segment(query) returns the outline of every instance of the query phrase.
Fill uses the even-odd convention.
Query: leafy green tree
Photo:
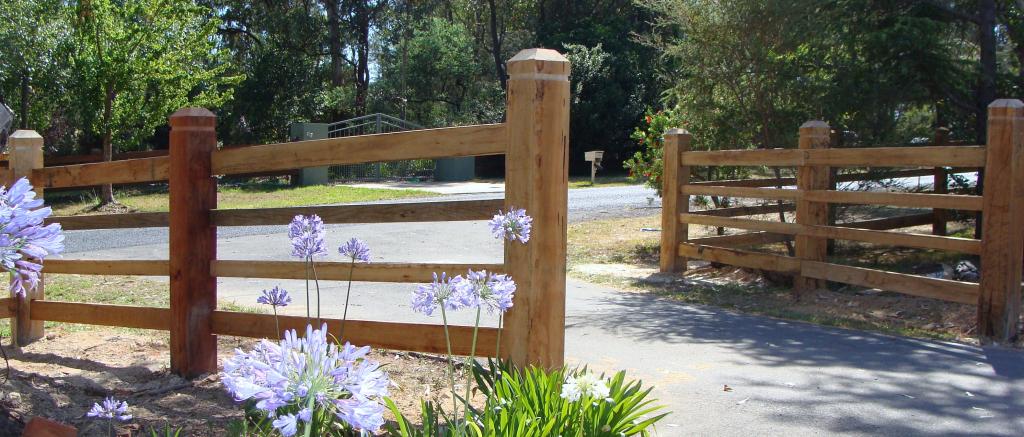
[[[187,106],[219,107],[232,96],[232,88],[242,77],[231,75],[222,53],[217,51],[214,38],[218,23],[210,9],[186,0],[143,0],[124,2],[113,0],[81,0],[65,11],[73,15],[69,20],[72,24],[74,46],[70,56],[83,118],[102,137],[103,160],[111,160],[115,141],[121,149],[137,148],[176,109]],[[110,185],[103,187],[101,200],[103,204],[115,202]]]
[[[61,3],[57,0],[8,0],[0,3],[0,38],[0,103],[9,104],[18,117],[16,127],[29,128],[42,132],[49,128],[51,116],[61,105],[63,94],[61,90],[62,83],[68,72],[66,66],[59,62],[62,45],[62,35],[67,34],[67,22],[61,18],[60,12]]]

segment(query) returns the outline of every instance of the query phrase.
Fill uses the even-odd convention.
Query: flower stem
[[[501,340],[501,336],[503,328],[503,312],[499,316],[499,320],[497,334],[497,339],[495,353],[495,358],[499,360],[501,359],[500,350]]]
[[[481,310],[479,306],[477,306],[476,313],[476,319],[473,331],[473,334],[471,346],[470,356],[467,362],[469,369],[467,372],[467,378],[464,402],[464,417],[468,424],[470,405],[470,387],[472,380],[472,367],[475,363],[475,353],[477,342],[477,337],[480,320]]]
[[[313,261],[311,256],[309,259],[309,264],[312,270],[314,282],[316,290],[316,298],[317,308],[316,312],[317,318],[317,325],[320,325],[321,321],[320,304],[320,291],[318,277],[315,267],[315,263]]]
[[[309,265],[308,257],[305,267],[306,294],[306,298],[307,306],[306,304],[307,320],[307,324],[311,324],[310,309],[311,305],[310,304],[310,295],[309,280],[310,276]]]
[[[344,332],[345,326],[347,319],[347,313],[349,306],[349,301],[353,277],[355,261],[353,257],[350,267],[345,303],[339,336],[339,342],[344,340]]]
[[[276,305],[272,305],[272,308],[274,313],[276,332],[277,339],[281,337],[281,331],[280,329],[278,315],[276,309]]]
[[[452,413],[454,418],[457,413],[457,399],[455,389],[455,385],[454,366],[452,350],[448,324],[444,305],[442,303],[441,308],[447,351],[447,359],[453,406]]]

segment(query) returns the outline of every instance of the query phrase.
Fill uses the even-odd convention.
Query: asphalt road
[[[569,221],[574,222],[608,218],[638,216],[656,214],[660,212],[660,200],[654,194],[654,190],[640,186],[623,186],[617,187],[586,188],[570,190],[568,199]],[[128,231],[115,230],[69,231],[66,236],[68,254],[151,244],[157,243],[168,244],[167,228],[139,228]],[[249,226],[245,227],[222,227],[218,229],[218,239],[244,236],[263,235],[282,232],[285,226]],[[435,197],[424,199],[405,199],[389,201],[387,203],[400,203],[434,201],[498,199],[502,198],[502,194],[466,194]],[[648,204],[648,197],[654,198],[653,204]]]
[[[658,435],[767,435],[806,436],[835,435],[936,436],[959,435],[1024,436],[1024,351],[901,338],[739,314],[716,308],[684,304],[641,293],[632,293],[570,279],[567,284],[566,358],[571,363],[585,363],[597,371],[627,370],[629,374],[655,386],[653,395],[672,412],[658,428]],[[335,247],[354,235],[371,245],[373,262],[501,262],[502,244],[490,237],[485,221],[467,222],[328,225],[328,246]],[[67,258],[116,259],[165,259],[168,249],[164,230],[69,232]],[[354,319],[436,323],[440,320],[414,313],[408,308],[412,284],[355,283],[349,315]],[[576,189],[570,192],[571,221],[649,214],[645,190],[637,187]],[[270,227],[225,229],[218,241],[218,254],[222,259],[288,260],[289,247],[283,226]],[[218,279],[218,298],[252,306],[260,290],[279,284],[296,295],[295,304],[287,308],[289,314],[305,314],[304,282],[230,278]],[[344,296],[344,282],[322,283],[322,314],[339,317]],[[471,324],[470,314],[454,314],[453,323]],[[326,260],[341,260],[333,252]],[[486,319],[483,324],[493,326],[496,320]]]

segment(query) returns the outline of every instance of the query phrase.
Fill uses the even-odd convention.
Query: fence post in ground
[[[1024,103],[1015,99],[999,99],[988,106],[988,116],[985,176],[983,198],[983,217],[980,290],[978,304],[978,333],[983,342],[1009,342],[1017,338],[1021,301],[1022,257],[1024,253]]]
[[[171,371],[187,378],[217,371],[216,338],[211,329],[211,316],[216,307],[216,280],[211,271],[211,262],[216,259],[216,229],[211,219],[211,210],[216,208],[216,182],[211,173],[211,154],[216,148],[215,117],[210,111],[200,108],[184,108],[170,116],[170,249],[170,308],[172,317],[170,335]]]
[[[8,186],[23,177],[31,179],[33,169],[43,168],[43,139],[37,132],[30,130],[18,130],[9,137],[9,180],[4,183]],[[40,274],[40,280],[35,289],[30,290],[26,289],[26,296],[11,296],[15,299],[17,310],[16,317],[12,322],[12,338],[16,345],[22,346],[44,337],[44,322],[31,320],[31,300],[42,300],[44,296],[44,278]],[[43,189],[39,187],[34,187],[38,197],[43,198]]]
[[[948,173],[945,167],[934,167],[933,180],[934,194],[948,194]],[[933,215],[932,234],[943,236],[947,235],[947,210],[941,209],[933,209]],[[934,142],[935,146],[949,146],[949,129],[945,127],[936,128]]]
[[[831,140],[830,127],[825,121],[809,121],[800,126],[798,148],[803,149],[819,149],[828,148]],[[830,186],[829,177],[830,170],[828,166],[814,165],[801,165],[797,170],[797,186],[799,190],[828,190]],[[829,207],[827,203],[806,201],[801,198],[797,201],[796,216],[796,223],[803,225],[828,225],[829,215]],[[827,238],[797,235],[795,248],[796,256],[799,260],[820,261],[825,261],[827,257]],[[825,281],[797,275],[794,279],[794,290],[798,293],[825,287]]]
[[[506,156],[506,208],[524,208],[533,218],[532,235],[528,244],[505,242],[505,268],[517,284],[514,307],[505,315],[505,333],[502,337],[501,353],[519,365],[534,364],[546,367],[562,366],[564,356],[565,299],[569,121],[569,61],[556,51],[547,49],[525,49],[508,61],[507,129],[508,145]]]
[[[687,267],[687,259],[679,255],[679,244],[688,239],[688,224],[680,223],[679,214],[689,212],[689,195],[681,193],[681,186],[689,183],[690,177],[690,168],[681,162],[680,153],[689,150],[692,139],[691,134],[683,129],[669,129],[664,135],[662,186],[662,231],[660,253],[660,270],[667,273],[680,271],[685,271]]]

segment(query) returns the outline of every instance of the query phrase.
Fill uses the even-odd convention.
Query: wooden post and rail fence
[[[660,266],[663,272],[685,271],[687,259],[701,259],[736,266],[791,274],[797,293],[824,286],[826,281],[837,282],[968,304],[977,304],[978,335],[985,341],[1010,342],[1020,334],[1022,258],[1024,254],[1024,103],[1014,99],[1001,99],[989,105],[986,145],[950,145],[946,129],[937,132],[934,146],[917,147],[830,148],[830,128],[824,121],[809,121],[800,127],[798,149],[690,151],[691,134],[678,128],[664,134],[663,223]],[[980,284],[829,263],[826,248],[829,240],[848,240],[875,244],[956,252],[980,257]],[[790,201],[786,210],[795,211],[795,222],[780,222],[737,217],[778,212],[778,205],[748,206],[696,212],[689,210],[691,194]],[[697,166],[763,166],[796,167],[796,178],[692,182],[691,169]],[[934,193],[922,193],[836,190],[834,180],[859,180],[935,175]],[[929,213],[829,225],[828,207],[834,204],[878,205],[934,210]],[[982,212],[982,239],[945,236],[950,210]],[[975,172],[984,167],[983,195],[949,194],[946,178],[949,173]],[[688,238],[688,224],[741,229],[753,232],[693,239]],[[760,251],[746,250],[741,248],[789,240],[796,239],[796,255],[792,257]],[[873,168],[916,168],[886,173],[840,175],[830,182],[831,167]],[[909,233],[891,230],[932,223],[932,234]],[[797,188],[765,188],[790,185]]]
[[[171,370],[187,377],[216,371],[217,335],[277,338],[273,315],[218,310],[216,277],[303,279],[304,262],[219,260],[216,251],[216,228],[224,226],[285,225],[297,214],[317,214],[327,223],[384,223],[487,220],[501,208],[525,208],[535,221],[529,244],[506,244],[504,263],[389,263],[355,264],[354,281],[410,283],[430,282],[433,272],[461,273],[470,268],[509,273],[517,283],[515,305],[506,313],[500,353],[517,363],[559,367],[563,362],[564,340],[569,111],[569,62],[556,51],[541,49],[523,50],[508,62],[509,79],[506,123],[419,130],[224,149],[217,149],[214,114],[202,108],[185,108],[171,116],[170,155],[118,161],[43,167],[42,138],[33,131],[20,131],[11,137],[10,164],[3,177],[7,183],[28,176],[37,189],[170,181],[170,212],[115,214],[50,218],[68,230],[169,227],[170,243],[168,260],[45,260],[45,274],[170,276],[170,308],[46,301],[43,286],[24,298],[0,298],[0,317],[12,317],[15,344],[24,345],[43,335],[43,321],[51,321],[162,330],[170,331]],[[502,200],[463,201],[245,209],[218,209],[216,203],[217,176],[291,170],[309,167],[372,162],[504,154],[506,162],[506,197]],[[347,320],[345,341],[384,348],[439,353],[446,350],[442,325],[363,320]],[[325,261],[316,265],[320,280],[348,280],[350,263]],[[453,352],[468,355],[474,328],[470,326],[451,327]],[[477,353],[482,356],[496,354],[497,328],[480,328]],[[282,329],[304,329],[306,317],[281,316]],[[340,331],[340,319],[324,319],[332,333]]]

